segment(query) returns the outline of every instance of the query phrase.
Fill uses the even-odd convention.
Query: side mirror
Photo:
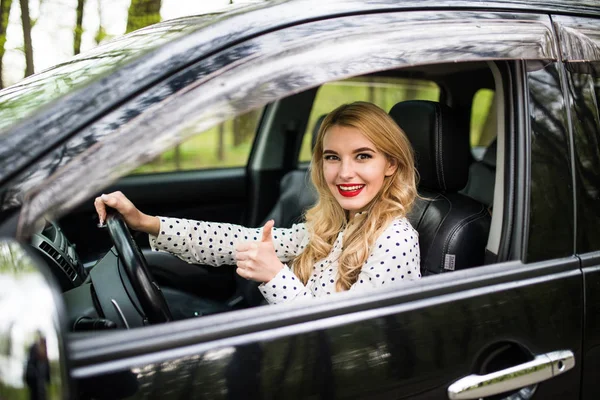
[[[66,354],[64,341],[65,309],[58,286],[51,275],[46,264],[26,246],[10,239],[0,239],[0,399],[67,399],[69,395]]]

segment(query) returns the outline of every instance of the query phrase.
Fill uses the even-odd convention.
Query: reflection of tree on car
[[[46,340],[42,333],[38,331],[36,336],[36,340],[29,349],[27,362],[25,367],[24,376],[24,380],[29,389],[30,399],[35,400],[47,399],[47,389],[46,385],[50,382],[50,366],[48,360]]]

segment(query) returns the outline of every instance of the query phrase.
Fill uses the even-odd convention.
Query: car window
[[[365,101],[373,103],[387,111],[396,103],[407,100],[425,100],[438,101],[440,96],[440,87],[432,81],[402,78],[382,77],[363,77],[328,83],[320,87],[314,101],[306,131],[303,138],[299,159],[300,162],[310,161],[312,138],[315,131],[315,125],[320,117],[341,104],[356,101]]]
[[[263,109],[248,112],[195,135],[173,148],[166,151],[151,161],[136,169],[132,174],[145,174],[163,172],[173,172],[177,171],[235,167],[246,166]]]
[[[531,131],[530,144],[531,148],[530,173],[530,204],[529,229],[526,262],[546,260],[568,256],[574,254],[573,195],[571,165],[567,135],[566,112],[562,95],[562,89],[557,68],[551,64],[544,66],[531,64],[527,66],[532,70],[528,73],[529,101],[529,116]]]
[[[477,91],[474,96],[472,102],[470,128],[470,142],[473,156],[477,160],[481,160],[488,146],[492,143],[496,136],[495,124],[495,114],[490,112],[495,109],[493,107],[495,91],[491,89],[483,88]]]
[[[597,178],[600,171],[600,111],[598,107],[598,99],[600,99],[600,63],[595,62],[591,63],[567,63],[567,76],[573,99],[571,120],[573,124],[575,165],[576,171],[575,175],[577,190],[577,253],[583,253],[600,250],[600,231],[598,227],[600,223],[600,183]]]

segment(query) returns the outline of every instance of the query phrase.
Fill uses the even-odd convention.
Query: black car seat
[[[416,100],[397,103],[390,111],[390,115],[406,133],[414,149],[417,169],[419,173],[419,197],[408,217],[412,225],[419,233],[422,275],[427,275],[467,268],[483,264],[491,221],[491,217],[485,205],[459,192],[467,183],[470,160],[469,136],[467,130],[460,128],[459,120],[451,108],[436,102]]]
[[[473,162],[469,169],[469,177],[465,188],[460,192],[484,204],[491,210],[494,198],[494,192],[496,169],[497,140],[495,138],[486,149],[481,160]]]
[[[309,171],[299,170],[292,170],[285,174],[281,180],[280,187],[280,194],[273,209],[263,222],[263,225],[272,218],[275,222],[275,226],[280,227],[289,228],[295,223],[302,222],[302,216],[306,210],[316,203],[317,195],[316,191],[311,181]],[[319,129],[327,114],[320,116],[315,123],[312,133],[312,142],[311,149],[313,149],[315,144]]]

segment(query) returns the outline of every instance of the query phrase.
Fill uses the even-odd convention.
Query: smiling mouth
[[[358,195],[362,190],[365,186],[366,185],[337,185],[338,190],[341,195],[345,197],[353,197]]]

